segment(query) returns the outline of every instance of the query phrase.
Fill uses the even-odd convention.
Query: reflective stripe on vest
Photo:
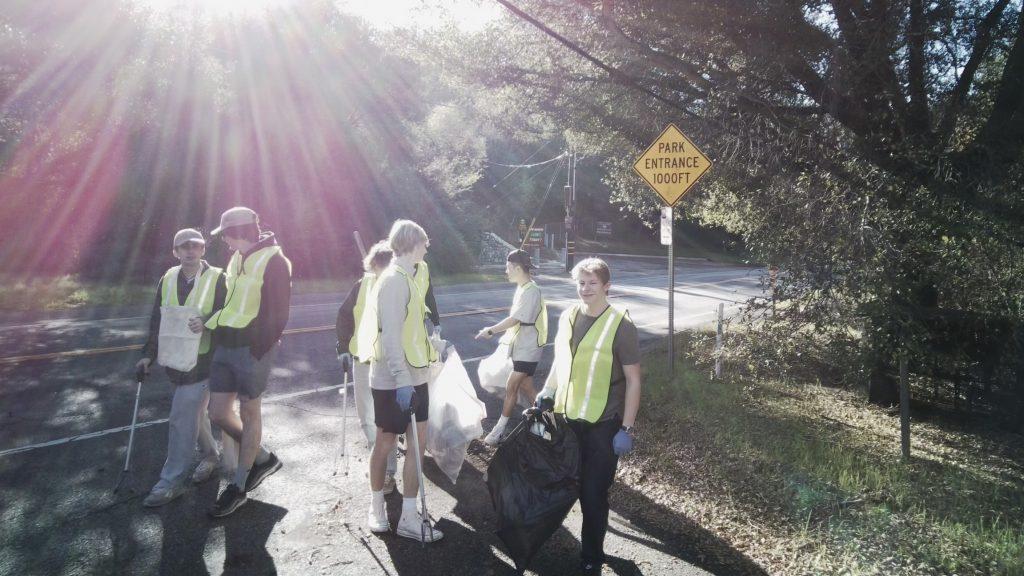
[[[271,258],[279,253],[284,258],[280,247],[275,245],[260,249],[243,258],[240,252],[236,251],[229,262],[226,272],[227,299],[223,309],[215,314],[207,321],[206,326],[211,329],[221,326],[241,329],[247,327],[259,313],[261,302],[261,290],[264,280],[264,274]],[[291,263],[285,257],[285,261],[290,273]]]
[[[567,418],[597,422],[606,407],[611,382],[613,359],[613,344],[616,331],[625,314],[610,306],[594,321],[573,352],[571,344],[574,325],[581,306],[577,305],[562,314],[555,342],[555,363],[557,387],[555,401],[555,412],[565,414]]]
[[[548,335],[548,316],[545,301],[541,295],[540,304],[540,310],[533,324],[537,332],[537,346],[541,347],[546,344]],[[515,343],[515,340],[521,328],[521,324],[516,324],[503,335],[499,342],[510,345],[510,354]],[[513,299],[513,309],[517,301],[526,290],[532,289],[541,290],[534,280],[522,286],[517,288],[516,293]]]
[[[437,352],[429,342],[424,320],[426,307],[417,282],[399,265],[394,264],[386,269],[374,284],[370,293],[368,305],[365,309],[359,327],[360,360],[380,361],[383,357],[380,339],[379,296],[385,279],[398,275],[404,278],[410,291],[402,333],[402,344],[407,363],[414,368],[423,368],[439,358]],[[371,351],[365,359],[362,354],[364,343]]]
[[[357,300],[353,309],[353,325],[355,328],[353,335],[350,339],[348,348],[350,353],[358,359],[361,359],[359,341],[359,337],[361,322],[366,305],[367,297],[372,289],[376,279],[376,275],[369,273],[364,273],[357,296]]]
[[[180,266],[171,267],[165,274],[162,283],[162,293],[161,304],[165,306],[191,306],[196,308],[200,311],[200,315],[205,318],[210,316],[214,302],[217,279],[222,272],[220,268],[210,266],[195,281],[183,305],[179,303],[177,286]],[[199,354],[206,354],[210,348],[210,332],[204,331],[200,343]]]

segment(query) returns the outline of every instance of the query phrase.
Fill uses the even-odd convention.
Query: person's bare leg
[[[502,415],[506,417],[512,416],[516,406],[520,394],[524,395],[528,405],[532,405],[535,400],[537,393],[533,385],[533,377],[524,373],[516,372],[512,372],[509,377],[506,389],[506,394],[503,405]]]
[[[240,396],[240,413],[242,425],[242,437],[240,443],[238,467],[238,476],[241,476],[240,471],[244,469],[247,473],[251,469],[260,450],[262,430],[261,405],[261,397],[251,398]]]
[[[379,426],[373,448],[371,452],[369,465],[370,481],[370,486],[372,491],[379,491],[383,490],[385,478],[385,471],[389,453],[394,453],[397,435],[385,432]]]
[[[535,388],[533,382],[533,376],[525,375],[519,385],[519,392],[523,394],[526,398],[528,407],[534,404],[538,392]]]
[[[229,393],[215,392],[211,394],[209,409],[209,415],[211,420],[220,427],[223,432],[227,434],[232,438],[240,445],[243,438],[243,424],[241,420],[234,410],[234,403],[237,397],[237,393]]]
[[[419,453],[414,455],[412,448],[411,423],[407,430],[407,448],[403,471],[403,478],[402,493],[404,498],[416,498],[418,495],[419,484],[417,474],[417,468],[416,461],[412,459],[418,456],[422,467],[422,460],[425,450],[426,439],[428,431],[428,422],[417,422],[417,430],[419,442]],[[383,484],[383,478],[380,483]]]

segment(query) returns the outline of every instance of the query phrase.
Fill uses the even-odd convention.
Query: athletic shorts
[[[214,393],[235,393],[253,399],[261,396],[267,387],[270,371],[280,345],[276,344],[258,360],[252,355],[248,346],[235,348],[217,347],[214,351],[210,369],[209,383],[210,391]]]
[[[371,389],[374,406],[374,417],[376,426],[382,429],[385,433],[400,434],[405,433],[410,423],[410,417],[408,412],[402,412],[397,403],[395,390],[387,390]],[[429,396],[428,385],[425,383],[414,387],[413,405],[417,422],[423,422],[428,420],[429,410]]]
[[[513,363],[513,371],[516,372],[525,374],[529,376],[533,376],[535,372],[539,362],[518,361],[514,360]]]

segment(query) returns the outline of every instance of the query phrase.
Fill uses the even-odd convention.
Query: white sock
[[[265,463],[269,458],[270,454],[265,448],[261,446],[257,455],[256,455],[254,463],[257,465],[261,465]]]
[[[410,498],[408,497],[403,497],[403,508],[402,515],[410,514],[414,515],[417,513],[416,498],[415,496]]]
[[[377,511],[383,510],[385,506],[385,503],[383,491],[375,491],[371,490],[371,504],[374,510]]]
[[[509,419],[509,417],[503,415],[499,417],[498,421],[493,430],[503,431],[505,428]]]

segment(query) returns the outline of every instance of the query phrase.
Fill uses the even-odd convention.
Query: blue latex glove
[[[406,412],[410,410],[414,394],[414,388],[409,386],[396,389],[396,401],[402,412]]]
[[[620,429],[613,438],[613,450],[616,456],[622,456],[627,454],[633,450],[633,439],[631,435],[623,430]]]

